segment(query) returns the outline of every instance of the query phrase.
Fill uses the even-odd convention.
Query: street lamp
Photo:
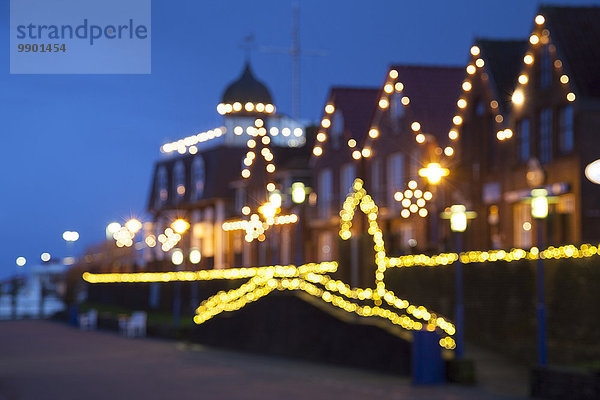
[[[200,263],[201,259],[201,253],[199,249],[192,249],[190,252],[189,257],[190,261],[192,264],[196,264]]]
[[[75,231],[65,231],[62,236],[65,241],[68,242],[74,242],[78,240],[79,238],[79,233]]]
[[[125,223],[125,227],[131,232],[135,235],[142,227],[142,224],[138,219],[132,218]]]
[[[176,281],[174,284],[173,307],[173,321],[175,326],[178,327],[180,324],[181,302],[181,283]],[[190,224],[184,219],[179,218],[172,222],[171,227],[175,233],[181,235],[185,232],[190,228]],[[179,266],[183,263],[184,259],[183,253],[180,249],[176,249],[172,252],[171,259],[172,263],[176,266],[176,270],[179,271]]]
[[[173,264],[178,266],[182,264],[184,259],[183,253],[180,249],[176,249],[172,252],[171,259]]]
[[[62,236],[65,241],[66,241],[67,251],[68,253],[72,253],[74,241],[75,243],[79,238],[79,233],[75,231],[65,231]],[[64,261],[65,265],[71,265],[75,260],[72,254],[69,254],[69,257],[65,257]]]
[[[434,162],[435,163],[430,163],[424,168],[422,168],[418,171],[420,176],[426,178],[432,186],[431,191],[437,194],[435,188],[441,181],[442,178],[449,175],[449,170]],[[437,247],[439,246],[438,239],[438,222],[437,201],[437,197],[436,195],[431,205],[433,209],[431,222],[432,238],[433,245]]]
[[[307,190],[306,185],[302,182],[293,182],[291,192],[292,196],[292,200],[297,206],[297,211],[296,213],[299,217],[296,228],[296,237],[295,243],[296,247],[295,252],[295,260],[296,265],[301,265],[303,261],[303,229],[302,225],[304,221],[304,207],[303,203],[305,202]]]
[[[20,267],[23,267],[26,263],[26,258],[21,256],[16,259],[16,265]]]
[[[107,240],[109,240],[113,238],[115,233],[116,233],[121,229],[121,225],[120,224],[116,222],[111,222],[113,223],[109,223],[106,228],[106,236]]]
[[[306,189],[304,183],[300,182],[294,182],[292,185],[292,201],[297,204],[300,204],[304,202],[306,195]]]
[[[189,229],[190,225],[188,222],[183,219],[179,218],[180,219],[176,219],[171,225],[171,229],[172,228],[174,232],[181,235],[182,234]]]
[[[440,183],[442,178],[449,175],[449,170],[443,167],[438,163],[429,163],[426,167],[419,170],[419,175],[426,178],[430,184],[436,185]]]
[[[548,193],[546,189],[535,189],[531,191],[531,215],[536,220],[537,236],[538,257],[537,266],[537,316],[538,356],[538,361],[541,366],[545,366],[547,362],[546,337],[546,321],[544,275],[544,265],[541,252],[543,243],[543,221],[548,215]]]
[[[460,253],[462,249],[462,234],[467,228],[468,219],[475,218],[476,213],[471,211],[466,211],[465,205],[453,205],[442,214],[442,217],[450,220],[450,226],[455,238],[455,245],[458,256],[455,275],[456,297],[455,313],[456,323],[456,348],[455,353],[457,358],[462,358],[464,354],[464,320],[463,287],[463,276],[462,263],[460,259]]]

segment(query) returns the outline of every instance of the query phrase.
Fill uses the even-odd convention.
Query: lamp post
[[[181,282],[177,281],[174,282],[173,307],[173,322],[175,327],[179,327],[180,323],[181,307]],[[171,227],[175,233],[181,235],[189,229],[190,225],[188,222],[180,218],[172,222]],[[184,260],[183,252],[179,249],[174,249],[171,255],[171,259],[176,271],[180,271],[180,267]]]
[[[548,192],[544,189],[535,189],[531,191],[531,212],[532,216],[536,221],[538,254],[537,269],[537,327],[538,349],[538,361],[541,366],[545,366],[547,362],[546,335],[546,322],[544,274],[544,265],[542,257],[543,235],[543,222],[548,214]]]
[[[292,200],[297,206],[299,219],[296,226],[295,255],[294,260],[295,264],[299,266],[303,263],[303,229],[302,225],[304,222],[303,218],[304,216],[304,206],[303,204],[306,198],[306,188],[303,182],[294,182],[292,185]]]
[[[72,253],[73,251],[73,245],[79,238],[79,233],[75,231],[65,231],[62,236],[66,243],[67,249],[67,253]],[[69,259],[70,263],[69,265],[73,264],[74,262],[73,254],[69,254],[69,255],[65,260]]]
[[[421,168],[418,172],[420,176],[426,178],[429,183],[432,187],[433,196],[432,225],[432,241],[435,247],[439,246],[438,239],[438,227],[437,194],[436,188],[443,178],[449,175],[449,170],[443,167],[438,163],[433,162],[428,164],[425,168]]]
[[[460,259],[460,253],[462,249],[462,234],[467,229],[468,219],[475,218],[476,213],[471,211],[466,211],[465,205],[452,205],[447,211],[442,214],[442,217],[450,220],[450,226],[455,238],[455,243],[456,251],[458,255],[458,259],[456,263],[455,282],[456,297],[455,306],[456,332],[456,347],[455,354],[458,359],[463,358],[464,352],[464,319],[463,286],[463,276],[462,263]]]

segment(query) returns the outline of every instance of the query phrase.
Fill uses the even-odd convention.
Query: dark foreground
[[[174,342],[151,339],[127,339],[110,332],[83,332],[60,323],[37,321],[11,321],[0,323],[0,400],[57,399],[179,399],[308,399],[312,400],[359,399],[465,399],[514,399],[518,398],[490,393],[483,389],[453,386],[413,387],[407,379],[357,370],[326,366],[291,360],[236,353]]]

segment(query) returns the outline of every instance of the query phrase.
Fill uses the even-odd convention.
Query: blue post
[[[460,254],[462,247],[462,232],[455,232],[456,250],[459,255],[459,257],[456,263],[455,277],[456,297],[455,311],[456,325],[456,344],[455,355],[457,359],[462,359],[464,354],[464,316],[463,293],[463,278],[462,263],[460,259]]]
[[[174,286],[173,303],[173,323],[175,327],[179,327],[180,322],[181,304],[181,289],[180,284],[182,283],[178,281],[174,281],[176,282],[173,282]]]
[[[537,265],[537,315],[538,357],[540,366],[546,366],[547,362],[546,337],[545,285],[544,270],[544,263],[541,255],[543,243],[543,219],[537,219],[537,244],[539,251]]]
[[[296,225],[296,229],[295,246],[295,254],[294,261],[297,266],[302,265],[304,257],[303,252],[303,228],[302,224],[304,223],[304,213],[303,206],[301,203],[297,208],[298,221]]]

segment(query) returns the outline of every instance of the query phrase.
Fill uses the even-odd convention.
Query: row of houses
[[[362,179],[364,187],[378,207],[378,218],[388,256],[453,249],[449,224],[440,216],[451,205],[461,204],[474,213],[463,241],[468,249],[528,248],[536,244],[536,229],[542,229],[546,244],[578,243],[600,239],[600,189],[583,175],[586,165],[599,158],[600,93],[600,7],[541,7],[532,24],[531,37],[521,40],[476,39],[470,49],[465,49],[466,66],[391,65],[378,88],[333,87],[329,90],[319,124],[312,127],[278,112],[268,87],[256,78],[248,63],[240,77],[228,86],[216,110],[223,116],[223,125],[161,146],[161,158],[155,165],[148,206],[152,220],[144,225],[143,263],[147,269],[172,270],[171,255],[178,248],[184,255],[183,263],[206,269],[341,260],[350,283],[358,284],[372,274],[363,267],[373,252],[364,217],[356,215],[349,239],[340,235],[341,210],[356,178]],[[533,188],[545,188],[550,197],[549,215],[543,224],[536,225],[531,216],[530,195]],[[114,271],[114,264],[94,263],[90,256],[88,270]],[[188,230],[174,231],[171,223],[181,218],[190,225]]]

